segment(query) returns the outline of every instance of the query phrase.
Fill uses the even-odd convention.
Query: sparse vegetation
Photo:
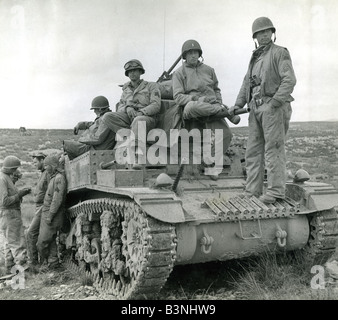
[[[233,281],[237,291],[242,293],[241,295],[247,299],[258,300],[282,300],[307,299],[311,296],[309,286],[312,275],[309,266],[301,253],[297,251],[296,252],[279,254],[279,255],[267,253],[253,259],[249,259],[245,267],[246,272]]]
[[[176,266],[164,287],[156,299],[171,299],[236,300],[245,299],[256,300],[337,299],[335,291],[323,290],[311,290],[310,282],[313,275],[298,251],[277,255],[267,253],[261,256],[241,260],[192,265]],[[337,144],[338,127],[336,122],[310,123],[291,123],[287,145],[288,169],[294,174],[299,167],[308,170],[313,180],[331,183],[338,188],[338,177]],[[58,272],[27,275],[27,286],[25,290],[14,290],[9,287],[0,290],[0,299],[84,299],[89,296],[99,295],[92,286],[92,280],[71,270],[65,270]],[[35,170],[28,153],[35,149],[53,148],[60,149],[64,139],[73,138],[72,130],[29,130],[31,136],[22,136],[17,129],[0,129],[0,165],[5,156],[12,154],[18,156],[22,161],[23,178],[18,182],[18,187],[27,186],[33,186],[37,180],[38,174]],[[22,206],[23,221],[25,226],[28,226],[35,212],[32,196],[25,196]],[[245,127],[232,129],[236,137],[245,141],[249,130]]]

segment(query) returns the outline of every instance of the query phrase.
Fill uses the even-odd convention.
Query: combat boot
[[[272,204],[276,202],[276,198],[267,194],[265,194],[261,196],[260,195],[259,200],[262,202],[268,204]]]

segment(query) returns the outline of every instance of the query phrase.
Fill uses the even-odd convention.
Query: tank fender
[[[338,190],[334,188],[334,186],[325,183],[311,182],[307,182],[299,184],[287,184],[287,190],[286,195],[296,201],[303,205],[307,208],[303,213],[307,213],[325,210],[329,210],[333,208],[338,206]]]
[[[149,215],[154,218],[160,221],[168,223],[180,223],[185,221],[184,213],[182,206],[182,201],[173,193],[166,193],[164,194],[140,194],[134,195],[134,199],[137,204]]]

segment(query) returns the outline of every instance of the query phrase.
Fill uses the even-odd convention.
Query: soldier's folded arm
[[[191,95],[185,93],[184,86],[184,81],[182,77],[176,72],[174,72],[172,80],[173,80],[173,97],[175,101],[178,105],[185,106],[188,102],[193,101],[197,101],[199,97]]]
[[[110,131],[110,130],[108,127],[108,126],[101,122],[98,128],[98,129],[94,135],[87,136],[85,137],[81,137],[78,141],[85,144],[90,145],[99,145],[103,143],[108,136]]]

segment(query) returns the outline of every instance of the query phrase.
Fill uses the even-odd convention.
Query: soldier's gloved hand
[[[137,113],[135,109],[131,107],[127,107],[126,110],[127,113],[131,121],[133,121],[133,120],[137,115]]]
[[[79,131],[79,125],[76,125],[73,130],[75,136],[76,135],[77,135]]]
[[[230,107],[228,111],[230,116],[233,117],[235,115],[235,111],[239,109],[241,109],[241,107],[235,105],[235,106]]]

